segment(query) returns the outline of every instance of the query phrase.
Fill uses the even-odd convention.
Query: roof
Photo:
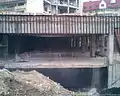
[[[108,8],[116,8],[120,7],[120,0],[116,0],[116,3],[112,4],[110,2],[110,0],[109,0],[108,4],[107,2]]]
[[[83,4],[83,10],[84,12],[89,11],[91,11],[99,9],[99,5],[101,1],[101,0],[97,1],[93,1],[85,2]],[[106,4],[107,4],[107,8],[116,8],[120,7],[120,0],[116,0],[116,3],[111,3],[111,0],[105,0]]]

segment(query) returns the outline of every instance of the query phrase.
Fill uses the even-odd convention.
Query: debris
[[[28,72],[20,71],[9,72],[8,70],[4,69],[2,70],[0,70],[0,96],[72,96],[72,92],[64,88],[59,84],[58,84],[47,77],[36,71],[32,71]]]
[[[88,96],[100,96],[99,93],[98,93],[96,88],[92,88],[88,93]]]

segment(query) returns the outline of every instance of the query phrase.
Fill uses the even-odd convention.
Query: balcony
[[[55,5],[67,7],[68,6],[68,2],[65,0],[57,0],[59,1],[54,0],[50,2],[52,2],[52,5]]]
[[[70,2],[69,5],[69,7],[76,8],[78,8],[76,3],[74,2]]]
[[[61,1],[57,2],[59,6],[62,6],[67,7],[68,6],[68,2],[64,1]]]
[[[74,2],[69,2],[69,4],[67,0],[60,0],[56,1],[54,0],[52,3],[52,5],[56,5],[65,7],[69,7],[68,6],[72,8],[76,8],[75,9],[79,7],[77,5],[76,2],[72,1]]]
[[[3,12],[14,12],[16,10],[13,8],[2,8],[4,9],[0,9],[0,13]]]

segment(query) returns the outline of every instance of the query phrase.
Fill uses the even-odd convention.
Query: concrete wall
[[[43,13],[44,12],[43,1],[44,0],[27,0],[26,12],[31,13]]]

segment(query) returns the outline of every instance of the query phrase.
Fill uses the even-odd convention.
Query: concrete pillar
[[[105,39],[103,34],[100,38],[100,42],[99,40],[100,46],[100,53],[103,55],[105,55],[104,51],[105,47],[104,44],[105,46]]]
[[[84,38],[86,39],[86,51],[88,51],[88,37]]]
[[[76,0],[76,7],[77,5],[77,1],[79,0]]]
[[[76,40],[77,45],[77,49],[79,49],[79,45],[80,39],[81,38],[77,37],[77,42]]]
[[[74,44],[74,49],[76,46],[76,38],[74,36],[73,40]]]
[[[82,43],[82,49],[83,53],[87,51],[87,37],[85,36],[83,36],[81,41]]]
[[[77,0],[76,1],[76,5],[77,7],[78,2],[77,4]],[[76,13],[78,9],[76,7],[76,11]]]
[[[50,5],[49,10],[50,8],[50,12],[48,13],[52,13],[52,5]]]
[[[68,0],[68,4],[67,13],[70,13],[70,9],[69,5],[70,1]]]
[[[99,36],[96,36],[96,48],[99,48],[99,42],[100,44],[99,37]]]
[[[71,44],[72,45],[70,45],[72,49],[73,45],[73,38],[72,37],[70,38],[71,40],[70,39]]]
[[[58,14],[59,13],[58,10],[58,0],[56,0],[57,4],[56,5],[56,9],[55,13]]]
[[[96,46],[96,42],[95,44],[96,40],[96,36],[95,35],[91,35],[90,42],[90,57],[95,57]]]
[[[68,6],[67,11],[67,13],[70,13],[70,8]]]
[[[109,32],[111,33],[109,33],[108,42],[108,88],[111,88],[112,83],[114,78],[113,73],[114,71],[113,66],[114,68],[113,64],[113,60],[114,48],[114,33]]]
[[[82,52],[84,53],[85,51],[85,40],[83,35],[81,38]]]
[[[105,38],[103,34],[102,39],[102,54],[105,55]]]
[[[71,38],[69,36],[68,41],[69,45],[69,49],[71,49]]]
[[[56,9],[55,13],[58,14],[58,5],[56,5]]]
[[[85,35],[84,40],[84,47],[86,53],[87,51],[87,37]]]

